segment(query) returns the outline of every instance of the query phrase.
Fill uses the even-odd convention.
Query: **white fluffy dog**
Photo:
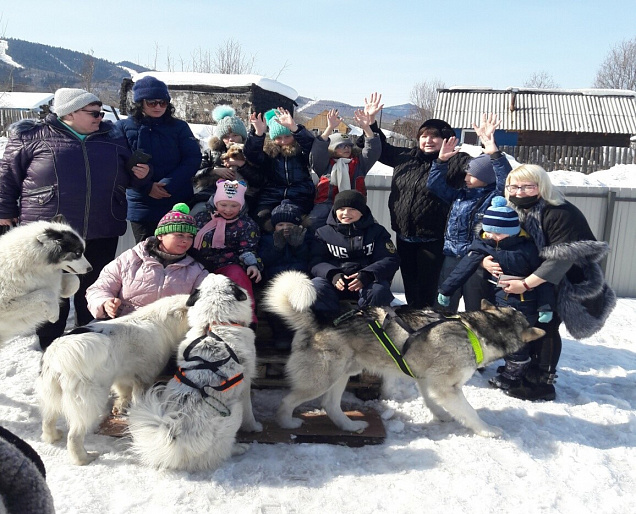
[[[73,295],[79,289],[79,278],[74,275],[89,272],[92,268],[83,254],[86,245],[78,233],[65,223],[40,221],[14,228],[0,238],[0,343],[19,335],[27,334],[46,322],[56,322],[59,317],[59,300]]]
[[[84,447],[84,441],[87,431],[93,428],[101,416],[105,413],[111,387],[119,394],[112,411],[123,411],[131,400],[141,396],[165,366],[188,330],[187,307],[188,295],[176,295],[160,299],[130,314],[120,318],[92,323],[55,340],[43,355],[41,376],[39,382],[40,407],[42,414],[42,440],[51,443],[61,438],[62,434],[56,427],[57,418],[63,414],[69,427],[67,447],[73,462],[79,465],[88,464],[98,456],[98,452],[87,452]]]
[[[193,471],[215,468],[232,455],[243,453],[247,446],[235,444],[236,432],[241,428],[250,431],[261,431],[263,426],[254,419],[250,391],[256,360],[253,331],[248,327],[252,317],[251,302],[246,292],[225,276],[210,274],[190,297],[188,317],[192,327],[178,349],[179,370],[166,386],[160,386],[148,392],[141,401],[132,406],[129,413],[129,430],[133,439],[132,447],[144,463],[152,467]]]

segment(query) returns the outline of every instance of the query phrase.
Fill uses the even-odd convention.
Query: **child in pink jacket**
[[[177,294],[191,294],[209,273],[203,266],[186,253],[192,245],[197,232],[197,228],[193,217],[189,215],[189,209],[186,204],[179,203],[160,220],[154,236],[145,240],[123,253],[105,267],[94,284],[88,288],[86,295],[90,311],[96,319],[113,318],[127,314],[160,298]]]

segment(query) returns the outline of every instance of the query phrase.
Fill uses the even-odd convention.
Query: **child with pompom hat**
[[[525,278],[535,271],[542,262],[536,245],[527,233],[521,228],[518,216],[515,210],[508,206],[505,197],[495,196],[484,214],[478,236],[470,246],[467,253],[439,288],[438,303],[443,306],[449,306],[451,296],[478,268],[485,257],[492,256],[500,264],[503,275],[490,277],[495,285],[500,278],[511,276]],[[496,286],[495,300],[496,306],[513,307],[523,313],[531,326],[540,326],[551,321],[553,308],[555,301],[553,285],[548,281],[535,288],[528,288],[523,294],[514,294],[507,292],[500,286]],[[505,365],[497,376],[491,378],[489,382],[494,386],[506,390],[517,385],[530,362],[530,345],[517,352],[505,357]]]
[[[256,224],[243,209],[245,199],[246,185],[239,181],[218,180],[214,197],[210,199],[207,211],[196,214],[195,219],[199,231],[194,241],[192,255],[204,265],[208,271],[225,275],[247,291],[252,301],[253,313],[255,308],[252,280],[257,283],[261,280],[262,263],[256,252],[260,236],[259,230]],[[254,313],[253,322],[257,321]]]
[[[291,113],[284,108],[280,107],[266,112],[264,116],[260,114],[252,113],[249,120],[253,128],[248,135],[244,150],[247,160],[262,168],[266,181],[261,193],[257,208],[256,220],[262,228],[268,220],[273,208],[281,204],[284,199],[288,199],[298,207],[302,214],[308,214],[314,205],[315,187],[310,174],[311,167],[319,176],[325,172],[329,163],[328,146],[309,131],[304,126],[296,124]],[[266,132],[269,128],[269,138],[266,142]]]
[[[191,294],[208,274],[203,265],[187,254],[193,243],[197,230],[194,218],[190,216],[188,205],[178,202],[159,222],[154,235],[128,250],[104,267],[95,283],[88,288],[86,295],[89,309],[95,318],[114,318],[130,313],[163,297],[178,294]]]

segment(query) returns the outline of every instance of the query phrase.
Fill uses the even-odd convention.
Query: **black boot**
[[[510,360],[506,360],[505,366],[496,368],[499,374],[488,381],[493,386],[503,390],[508,390],[517,387],[521,384],[521,380],[530,364],[530,358],[523,361]]]
[[[531,401],[540,401],[538,400],[549,401],[554,400],[556,396],[554,384],[556,381],[557,376],[555,373],[543,372],[536,376],[529,375],[523,378],[517,387],[513,387],[505,391],[507,395],[519,399]]]

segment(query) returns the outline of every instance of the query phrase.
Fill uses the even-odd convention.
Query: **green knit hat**
[[[155,231],[155,236],[172,233],[190,233],[196,235],[198,230],[196,226],[194,218],[189,214],[190,210],[188,206],[184,203],[177,203],[172,209],[172,210],[162,217]]]

